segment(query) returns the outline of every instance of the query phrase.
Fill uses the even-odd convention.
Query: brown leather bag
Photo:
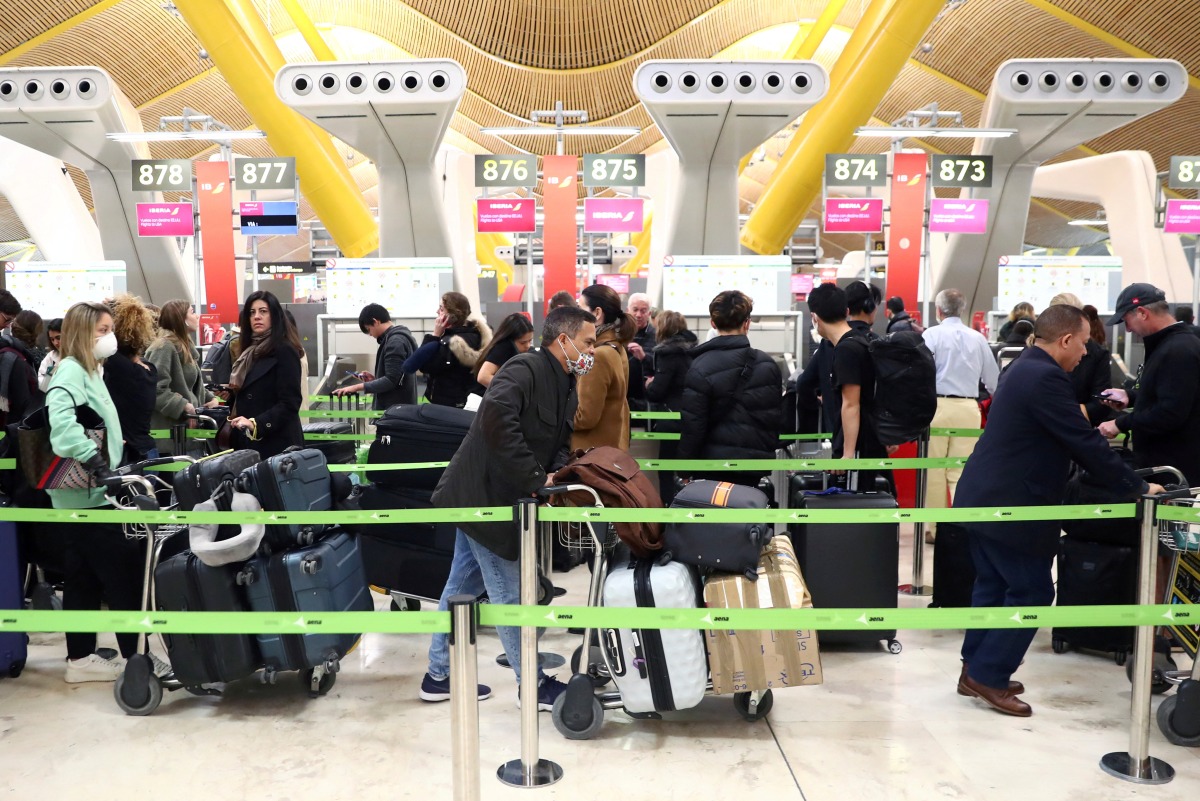
[[[596,491],[605,507],[620,508],[664,508],[656,486],[641,470],[634,458],[624,451],[610,446],[600,446],[585,451],[577,450],[570,461],[555,473],[555,484],[577,483],[587,485]],[[639,557],[652,556],[663,548],[663,524],[646,522],[615,523],[618,536]],[[566,505],[592,506],[593,499],[584,493],[577,492],[552,497],[552,501]]]

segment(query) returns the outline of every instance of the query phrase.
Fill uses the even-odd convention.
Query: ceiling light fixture
[[[209,130],[211,131],[185,131],[179,132],[165,131],[143,132],[125,132],[107,133],[106,138],[112,141],[123,142],[163,142],[197,140],[210,141],[226,141],[260,139],[265,137],[265,133],[259,130],[233,131]]]
[[[611,136],[632,136],[640,134],[642,129],[636,127],[616,126],[596,126],[582,125],[566,126],[562,128],[530,125],[532,126],[511,126],[485,127],[481,129],[481,133],[499,136],[543,136],[572,135]]]
[[[1108,227],[1108,221],[1102,217],[1099,217],[1094,219],[1075,219],[1068,221],[1068,224],[1074,226],[1099,227]]]
[[[923,108],[907,112],[904,117],[895,121],[889,126],[862,126],[856,129],[855,134],[861,137],[879,137],[896,139],[917,138],[1004,138],[1017,133],[1016,129],[1002,128],[970,128],[963,125],[961,112],[940,110],[935,102]],[[949,124],[939,126],[943,121]]]

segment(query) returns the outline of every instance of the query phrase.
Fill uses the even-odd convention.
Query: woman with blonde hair
[[[102,364],[117,354],[118,340],[113,331],[114,319],[106,305],[86,301],[72,306],[64,317],[59,352],[62,357],[51,378],[46,399],[52,449],[57,456],[82,462],[94,479],[92,488],[47,490],[55,509],[90,509],[106,506],[104,480],[110,478],[123,457],[122,423],[115,402],[102,375]],[[141,607],[142,559],[138,543],[125,537],[120,523],[90,522],[65,525],[64,583],[63,608],[69,611],[99,610],[103,602],[111,610],[135,610]],[[123,669],[122,659],[106,659],[96,652],[96,633],[67,632],[66,682],[114,681]],[[116,634],[121,656],[127,659],[135,653],[138,639],[135,633]],[[87,433],[80,419],[94,418],[87,426],[95,430],[101,422],[107,436],[99,446]],[[162,676],[169,668],[156,657],[151,657],[155,672]]]
[[[1085,306],[1079,297],[1071,293],[1061,293],[1052,298],[1050,305],[1067,305],[1083,310],[1089,321],[1089,336],[1084,357],[1070,374],[1076,399],[1093,428],[1114,415],[1111,409],[1099,401],[1096,397],[1112,387],[1110,362],[1111,354],[1104,346],[1103,327],[1100,323],[1095,307]],[[1100,339],[1095,337],[1099,327]],[[1088,316],[1088,309],[1092,309],[1092,314]]]
[[[150,435],[150,422],[155,406],[158,377],[157,368],[143,360],[142,356],[154,338],[154,323],[152,315],[139,298],[126,294],[117,297],[109,304],[112,312],[113,329],[117,342],[117,351],[106,360],[103,371],[104,380],[109,389],[116,406],[125,440],[124,464],[158,457],[157,445]]]
[[[1006,321],[999,330],[998,335],[998,341],[1003,342],[1007,341],[1009,334],[1016,323],[1021,320],[1036,321],[1036,316],[1034,307],[1029,302],[1018,302],[1010,312]]]
[[[200,369],[200,354],[193,340],[200,319],[189,301],[180,299],[163,304],[158,317],[159,335],[146,351],[146,360],[157,369],[157,382],[154,409],[150,421],[151,429],[168,429],[185,421],[187,415],[195,414],[199,406],[212,407],[218,403],[213,393],[205,388]]]

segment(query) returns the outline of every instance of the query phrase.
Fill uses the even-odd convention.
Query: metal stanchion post
[[[477,614],[477,599],[471,594],[449,597],[449,610],[451,614],[451,629],[449,638],[450,666],[453,793],[454,801],[478,801],[480,797],[478,686],[478,673],[476,646]]]
[[[1139,784],[1165,784],[1173,779],[1175,771],[1169,763],[1149,755],[1150,700],[1152,679],[1154,626],[1139,626],[1136,632],[1132,686],[1130,744],[1128,752],[1112,752],[1104,755],[1100,761],[1101,768],[1110,775]],[[1154,496],[1145,496],[1138,503],[1141,525],[1141,546],[1139,572],[1138,601],[1139,605],[1152,605],[1155,601],[1158,538],[1156,513],[1158,501]]]
[[[499,781],[509,785],[527,788],[545,786],[555,783],[562,777],[562,768],[556,763],[539,758],[538,703],[538,681],[537,626],[522,626],[521,631],[521,681],[519,690],[521,719],[521,758],[506,762],[497,769]],[[533,607],[537,605],[539,590],[537,548],[538,528],[536,499],[528,498],[517,502],[516,511],[520,534],[520,600],[522,606]]]
[[[923,584],[924,530],[924,523],[919,521],[914,524],[914,535],[912,551],[912,583],[899,586],[900,593],[915,596],[930,595],[930,588]],[[915,508],[924,508],[927,483],[927,472],[925,468],[918,468],[916,472],[917,477],[916,488]],[[917,458],[928,458],[929,432],[927,428],[918,439]]]

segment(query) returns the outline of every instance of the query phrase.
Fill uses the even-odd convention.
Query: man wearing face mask
[[[586,374],[593,366],[596,337],[596,317],[577,307],[563,307],[552,310],[545,320],[540,349],[516,355],[502,365],[489,386],[470,429],[431,496],[435,508],[471,508],[512,505],[552,482],[554,471],[566,462],[577,403],[576,378]],[[463,523],[458,530],[450,573],[438,607],[445,612],[450,596],[463,593],[478,595],[486,591],[492,604],[519,604],[519,571],[520,529],[516,521]],[[418,695],[427,703],[449,700],[449,659],[447,634],[436,634],[430,644],[428,669]],[[509,661],[520,683],[520,635],[517,627],[496,627]],[[538,709],[548,711],[566,686],[552,677],[538,675]],[[492,690],[479,684],[478,698],[488,698]]]

